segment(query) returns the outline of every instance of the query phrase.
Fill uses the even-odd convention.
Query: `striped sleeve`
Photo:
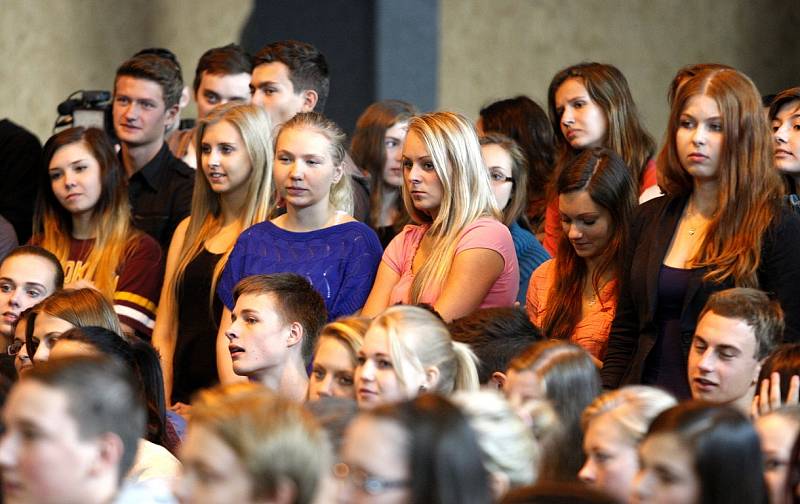
[[[147,340],[152,336],[158,299],[160,292],[163,274],[163,265],[161,248],[157,242],[148,235],[143,234],[138,237],[129,256],[121,266],[119,270],[119,276],[114,297],[114,307],[122,323],[134,329],[139,336]]]

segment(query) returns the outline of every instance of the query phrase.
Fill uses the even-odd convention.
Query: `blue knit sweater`
[[[517,299],[524,307],[526,300],[526,295],[530,278],[534,270],[543,262],[551,258],[548,253],[532,233],[521,227],[518,223],[514,222],[509,228],[511,233],[518,261],[520,278],[520,287]]]

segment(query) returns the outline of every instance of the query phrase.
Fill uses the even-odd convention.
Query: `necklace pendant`
[[[690,236],[694,236],[696,229],[694,228],[690,228],[688,232],[688,233]]]

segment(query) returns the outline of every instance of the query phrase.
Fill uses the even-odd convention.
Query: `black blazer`
[[[656,342],[657,329],[654,321],[658,302],[657,295],[659,271],[689,196],[675,197],[664,196],[647,202],[639,207],[634,214],[624,260],[623,273],[617,309],[610,333],[606,357],[601,372],[604,388],[616,388],[622,385],[641,383],[644,362]],[[784,341],[800,341],[800,218],[784,208],[767,231],[763,241],[761,261],[757,272],[760,289],[774,294],[780,302],[785,313],[786,329]],[[714,292],[735,286],[731,278],[722,283],[703,282],[704,270],[694,270],[690,277],[680,319],[681,347],[687,358],[698,317],[708,298]]]

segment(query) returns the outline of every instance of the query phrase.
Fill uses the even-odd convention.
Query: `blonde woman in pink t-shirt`
[[[471,124],[461,115],[449,112],[437,112],[411,118],[403,152],[403,196],[405,207],[415,224],[407,226],[392,241],[385,251],[374,285],[361,314],[372,318],[390,305],[425,303],[432,305],[447,322],[466,315],[478,308],[513,305],[518,289],[519,272],[512,239],[507,227],[500,222],[500,213],[495,202],[487,172],[483,164],[477,135]]]

